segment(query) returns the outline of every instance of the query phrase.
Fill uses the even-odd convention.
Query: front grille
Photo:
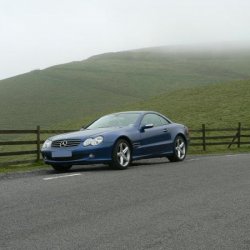
[[[81,141],[80,139],[67,139],[63,140],[57,140],[52,142],[52,147],[60,148],[67,147],[74,147],[79,145]]]

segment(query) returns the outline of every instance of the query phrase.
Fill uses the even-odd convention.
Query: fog
[[[45,0],[41,1],[27,0],[0,0],[0,28],[1,34],[0,45],[0,79],[6,78],[36,69],[42,69],[57,64],[65,63],[84,59],[95,54],[147,47],[189,45],[193,46],[205,44],[220,45],[224,43],[247,44],[250,40],[250,17],[249,13],[250,7],[250,0],[174,0],[139,0],[135,1],[129,0],[124,1],[114,0]]]

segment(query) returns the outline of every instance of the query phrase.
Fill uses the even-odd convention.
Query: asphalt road
[[[0,176],[0,249],[109,249],[207,249],[250,249],[250,153],[231,156],[189,157],[185,162],[177,163],[170,163],[166,160],[160,159],[141,161],[134,166],[124,171],[111,170],[104,166],[87,166],[73,170],[68,174],[57,174],[53,171],[46,170],[29,174]]]

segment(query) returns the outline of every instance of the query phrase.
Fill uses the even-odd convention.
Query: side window
[[[143,118],[141,123],[141,127],[142,126],[149,124],[153,124],[155,126],[153,127],[161,126],[163,125],[161,121],[160,116],[159,116],[155,114],[146,114]]]
[[[159,117],[161,121],[162,125],[168,125],[169,123],[167,120],[160,116]]]

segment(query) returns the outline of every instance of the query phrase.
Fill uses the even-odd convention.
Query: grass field
[[[155,110],[165,114],[174,121],[187,124],[191,128],[196,128],[203,123],[212,127],[236,127],[239,121],[250,128],[250,80],[245,80],[243,81],[237,81],[213,84],[206,86],[178,90],[163,94],[150,99],[144,102],[141,102],[130,107],[133,109]]]
[[[180,89],[171,91],[148,99],[147,100],[131,104],[124,104],[118,111],[133,110],[153,110],[164,114],[174,121],[185,124],[191,128],[200,128],[203,123],[211,127],[237,127],[239,121],[246,126],[250,127],[250,80],[243,80],[239,81],[233,81],[194,87]],[[89,116],[84,119],[81,118],[70,123],[64,122],[62,127],[67,129],[78,128],[101,115],[105,114],[105,112],[100,112],[100,113]],[[110,108],[107,112],[115,112],[117,108]]]
[[[124,106],[141,102],[162,94],[167,96],[174,91],[221,82],[246,79],[250,79],[250,50],[238,51],[209,51],[195,50],[189,51],[167,48],[153,48],[147,49],[99,55],[80,62],[74,62],[49,68],[45,70],[38,70],[15,77],[0,81],[0,128],[33,128],[37,125],[44,127],[59,126],[63,123],[73,124],[80,116],[84,122],[90,116],[111,111],[121,110]]]

